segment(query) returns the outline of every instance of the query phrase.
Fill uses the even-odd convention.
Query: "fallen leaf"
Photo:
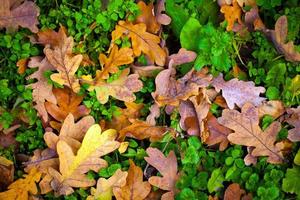
[[[145,53],[153,63],[153,60],[156,64],[160,66],[164,66],[166,58],[166,53],[159,45],[160,41],[159,37],[150,33],[146,31],[146,25],[143,23],[135,24],[135,25],[130,22],[120,21],[119,21],[115,28],[115,29],[112,33],[112,42],[116,41],[118,39],[124,35],[125,36],[129,37],[131,39],[134,56],[137,57],[141,55],[141,53]]]
[[[18,74],[24,74],[26,70],[28,61],[28,58],[24,58],[19,60],[18,61],[16,64],[18,68]]]
[[[101,64],[102,68],[97,77],[98,78],[102,79],[106,79],[109,77],[109,73],[117,73],[119,70],[119,66],[132,63],[134,61],[133,56],[133,52],[131,48],[126,47],[119,49],[118,49],[117,45],[113,45],[108,57],[104,54],[101,53],[99,56],[99,60]]]
[[[56,147],[59,158],[60,165],[59,168],[59,172],[52,168],[48,169],[49,173],[53,178],[51,185],[53,189],[57,195],[68,195],[74,192],[73,187],[88,187],[94,185],[95,181],[87,178],[85,174],[90,170],[96,171],[97,173],[99,169],[107,166],[107,162],[99,157],[109,153],[113,151],[119,147],[119,142],[115,141],[116,135],[116,131],[112,129],[107,130],[101,133],[101,129],[99,125],[95,124],[89,128],[83,139],[81,146],[75,156],[72,148],[68,144],[68,143],[62,140],[59,140]]]
[[[141,10],[141,14],[136,18],[135,23],[143,23],[145,24],[147,28],[147,32],[149,32],[155,34],[160,30],[160,25],[157,21],[156,17],[154,15],[154,8],[153,3],[149,3],[147,6],[143,1],[139,1],[137,5],[138,5],[139,9]]]
[[[11,161],[2,156],[0,156],[0,178],[1,176],[0,183],[0,191],[2,191],[6,189],[8,185],[9,185],[13,182],[14,178],[14,163]]]
[[[250,194],[247,195],[245,191],[246,190],[241,189],[239,184],[235,183],[230,184],[227,188],[226,188],[224,196],[224,200],[247,200],[245,199],[249,200],[252,199],[252,195]]]
[[[253,104],[247,103],[241,108],[241,113],[235,110],[225,109],[222,113],[222,117],[218,118],[219,123],[235,131],[227,137],[230,142],[241,145],[255,147],[251,153],[251,155],[256,157],[261,156],[266,156],[268,157],[267,161],[274,164],[278,163],[282,163],[283,159],[284,159],[281,151],[283,147],[279,144],[275,144],[277,135],[281,128],[281,124],[277,121],[273,122],[264,132],[259,126],[259,121],[258,110]]]
[[[229,143],[227,137],[232,131],[228,128],[220,124],[214,115],[210,114],[208,115],[207,124],[207,128],[209,132],[209,134],[208,138],[204,141],[207,145],[211,146],[217,144],[219,144],[219,149],[220,151],[224,151],[227,147]]]
[[[146,77],[155,77],[158,72],[164,69],[163,67],[159,66],[150,65],[148,66],[141,66],[131,65],[130,67],[133,71],[135,73],[139,75],[139,76]]]
[[[175,69],[172,68],[172,62],[170,62],[169,69],[163,70],[157,75],[155,80],[156,88],[155,92],[152,93],[152,96],[156,103],[161,107],[166,105],[177,106],[179,105],[180,101],[185,100],[194,95],[198,95],[199,91],[199,88],[203,88],[208,86],[213,76],[207,74],[208,70],[205,68],[199,71],[195,71],[194,68],[183,77],[177,80],[175,78]]]
[[[286,121],[291,125],[294,127],[288,131],[288,139],[292,141],[292,142],[296,142],[300,141],[300,106],[296,107],[298,108],[289,108],[287,111],[287,112],[290,116]]]
[[[91,195],[87,197],[87,200],[112,200],[113,190],[113,189],[117,187],[120,188],[126,185],[126,179],[128,174],[127,172],[123,172],[119,169],[114,173],[113,177],[112,175],[109,179],[101,178],[99,178],[97,182],[97,187],[96,189],[92,188],[91,191]]]
[[[65,141],[74,151],[75,153],[80,147],[81,143],[80,143],[83,139],[87,131],[95,122],[93,117],[91,116],[86,116],[76,123],[75,124],[74,118],[72,114],[69,114],[64,121],[61,128],[59,136],[52,132],[47,132],[44,134],[44,138],[45,142],[50,149],[56,150],[57,143],[60,141]]]
[[[33,168],[29,173],[24,175],[24,179],[21,179],[21,178],[17,180],[8,186],[8,190],[4,192],[0,193],[0,199],[4,199],[11,200],[15,199],[19,200],[20,199],[25,200],[29,200],[31,196],[31,195],[35,195],[39,192],[38,191],[36,184],[40,179],[41,178],[41,174],[37,169]]]
[[[83,99],[83,96],[80,96],[73,92],[71,89],[67,88],[59,89],[61,88],[53,88],[52,92],[55,96],[58,104],[47,101],[44,104],[47,111],[53,118],[59,122],[63,122],[70,112],[74,117],[75,121],[81,117],[88,115],[90,111],[85,105],[80,105]]]
[[[243,24],[241,18],[242,10],[237,2],[238,1],[233,0],[232,2],[232,6],[226,5],[222,5],[220,11],[224,14],[225,20],[228,22],[226,30],[229,31],[231,31],[234,27],[236,21],[241,25]]]
[[[155,103],[150,107],[150,110],[149,108],[150,114],[147,116],[146,121],[147,123],[154,126],[156,125],[156,117],[157,119],[160,115],[160,110],[159,106]]]
[[[28,65],[29,68],[38,68],[38,70],[26,78],[27,80],[32,79],[37,79],[37,82],[28,85],[27,87],[31,87],[33,89],[32,94],[33,101],[36,103],[35,108],[38,112],[39,116],[41,116],[44,122],[47,123],[49,119],[48,118],[48,114],[44,104],[46,100],[47,101],[56,105],[57,101],[52,91],[52,85],[48,83],[47,79],[44,75],[45,72],[49,70],[54,70],[54,67],[50,64],[46,58],[36,57],[32,57],[29,62]]]
[[[158,141],[163,138],[164,135],[168,132],[169,132],[173,135],[175,135],[174,129],[162,126],[155,126],[151,125],[146,122],[138,120],[132,120],[132,124],[126,127],[119,131],[119,135],[118,139],[121,141],[123,141],[127,135],[127,137],[131,137],[139,140],[148,139],[149,137],[150,142]]]
[[[259,118],[263,117],[265,115],[269,115],[276,119],[285,113],[285,109],[284,105],[282,101],[274,100],[271,101],[264,102],[258,107],[259,117]]]
[[[57,69],[58,73],[55,73],[50,76],[51,80],[61,85],[65,85],[75,92],[75,93],[79,92],[80,88],[79,81],[75,74],[78,69],[81,62],[82,62],[83,56],[81,55],[75,55],[75,57],[72,53],[72,49],[74,44],[73,37],[69,37],[68,38],[66,34],[63,34],[62,38],[61,36],[61,41],[58,46],[51,47],[47,45],[44,49],[44,53],[51,64]]]
[[[160,24],[165,25],[169,25],[171,22],[171,18],[167,15],[162,12],[165,12],[165,0],[158,0],[155,7],[155,13],[156,21]]]
[[[136,74],[132,74],[128,75],[130,71],[128,67],[121,72],[121,74],[118,79],[114,80],[113,81],[108,83],[103,80],[99,79],[97,79],[93,82],[91,78],[89,77],[84,77],[85,81],[91,83],[90,88],[89,86],[89,91],[95,90],[96,92],[97,97],[98,101],[102,104],[104,104],[108,101],[109,97],[110,96],[111,96],[119,100],[127,102],[131,102],[135,101],[136,97],[135,98],[134,92],[137,92],[142,89],[143,85],[142,81],[139,80],[139,76]]]
[[[178,53],[170,55],[168,58],[168,62],[170,62],[170,60],[173,60],[173,66],[176,66],[181,65],[187,63],[193,62],[196,59],[197,55],[195,52],[184,49],[186,48],[181,48],[178,52]]]
[[[141,200],[145,199],[150,192],[151,191],[151,187],[149,183],[147,181],[143,181],[143,173],[140,167],[136,166],[132,160],[129,160],[130,166],[128,170],[128,175],[126,181],[126,185],[122,187],[118,188],[118,187],[113,188],[113,192],[116,198],[116,200]]]
[[[260,93],[264,93],[265,92],[265,88],[261,87],[255,87],[255,86],[254,82],[250,81],[247,82],[236,79],[232,79],[229,81],[225,82],[221,73],[218,77],[213,80],[212,85],[216,90],[218,93],[221,89],[222,91],[222,95],[225,99],[227,104],[230,109],[233,109],[235,104],[239,107],[241,108],[246,102],[249,102],[255,105],[255,106],[259,106],[265,99],[265,98],[259,96]]]
[[[274,44],[276,48],[280,53],[284,55],[286,60],[288,61],[295,62],[299,62],[300,60],[300,52],[297,51],[295,47],[294,42],[291,41],[286,43],[288,31],[288,24],[287,17],[285,16],[280,16],[276,22],[275,26],[275,30],[272,30],[271,33],[271,37]]]
[[[265,25],[264,24],[259,15],[259,11],[257,6],[254,7],[249,10],[251,11],[246,12],[245,15],[245,23],[250,31],[255,30],[260,30],[264,32],[266,29]]]
[[[6,148],[12,145],[16,146],[17,144],[17,142],[14,135],[14,132],[11,132],[7,134],[2,134],[4,133],[0,132],[0,147],[2,148]]]
[[[148,163],[158,170],[162,177],[157,176],[153,176],[149,178],[148,182],[152,185],[161,189],[165,190],[169,191],[168,192],[162,195],[161,199],[164,200],[169,200],[174,199],[176,188],[175,186],[177,181],[179,177],[177,169],[177,159],[175,154],[172,150],[166,158],[163,153],[159,150],[155,148],[149,147],[146,151],[148,155],[149,156],[144,158],[147,162]]]
[[[1,2],[0,13],[0,28],[4,27],[8,30],[13,30],[13,31],[17,30],[19,26],[30,29],[34,33],[38,32],[38,28],[37,27],[38,23],[39,9],[34,2],[30,1],[26,1],[22,0],[17,2],[23,2],[21,5],[15,5],[16,1],[14,0],[4,0]]]
[[[63,42],[63,40],[66,36],[66,30],[62,25],[57,33],[56,31],[55,31],[51,29],[46,29],[37,33],[37,43],[42,44],[45,46],[48,45],[50,45],[52,48],[57,47]]]

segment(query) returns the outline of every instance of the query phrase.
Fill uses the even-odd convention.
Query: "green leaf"
[[[279,92],[278,88],[272,86],[268,88],[266,92],[266,95],[269,100],[274,100],[279,99],[280,94],[280,90]]]
[[[190,50],[197,51],[198,49],[198,45],[197,41],[198,41],[200,36],[199,34],[201,26],[198,20],[194,18],[190,17],[183,27],[180,34],[180,42],[182,47],[187,49]]]
[[[209,193],[215,192],[219,190],[224,187],[223,185],[223,181],[225,180],[221,170],[221,168],[217,168],[219,169],[215,169],[212,173],[210,179],[209,178],[207,186]]]
[[[185,164],[196,164],[198,163],[200,159],[197,151],[195,147],[193,146],[189,146],[186,151],[183,160],[182,158],[182,163]]]
[[[294,162],[295,164],[300,166],[300,149],[299,149],[295,157],[294,158]]]
[[[285,79],[286,67],[285,63],[279,63],[272,66],[272,67],[267,74],[265,81],[265,83],[269,86],[279,87],[280,84],[284,83]]]
[[[299,182],[300,178],[300,167],[296,166],[292,167],[294,168],[288,169],[287,170],[284,180],[283,178],[282,187],[283,191],[294,194],[300,195],[300,186]]]

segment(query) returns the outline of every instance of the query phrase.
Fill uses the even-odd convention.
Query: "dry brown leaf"
[[[229,143],[227,137],[232,131],[226,127],[221,125],[217,120],[216,117],[211,114],[209,114],[208,117],[206,124],[209,134],[208,138],[204,141],[207,145],[211,146],[217,144],[219,144],[219,149],[220,151],[224,151],[227,147]]]
[[[2,148],[6,148],[12,145],[16,146],[17,144],[17,142],[14,135],[14,132],[11,132],[7,134],[2,134],[4,133],[0,132],[0,147]]]
[[[159,24],[165,25],[169,25],[171,22],[171,18],[167,15],[162,12],[165,12],[165,0],[158,0],[155,7],[155,11],[156,19]]]
[[[144,200],[150,192],[151,188],[150,184],[146,181],[143,181],[143,173],[141,168],[135,165],[133,161],[129,159],[130,166],[128,170],[128,175],[126,181],[126,185],[122,187],[119,188],[117,187],[113,189],[113,192],[117,200]]]
[[[233,30],[236,20],[241,26],[243,23],[241,19],[242,10],[238,3],[234,0],[233,0],[232,5],[233,6],[226,5],[222,5],[221,8],[221,13],[223,13],[226,21],[227,21],[228,24],[226,30],[229,31]]]
[[[151,65],[147,66],[143,66],[131,65],[130,67],[133,71],[135,73],[139,75],[139,76],[146,77],[155,77],[158,72],[164,69],[163,67],[159,66]]]
[[[160,30],[160,25],[157,21],[156,17],[154,15],[154,8],[153,3],[149,3],[147,6],[143,1],[139,1],[137,5],[138,5],[139,9],[141,10],[141,14],[136,18],[135,23],[143,23],[146,25],[148,33],[149,32],[155,34]]]
[[[1,176],[0,183],[0,191],[2,191],[6,189],[8,185],[9,185],[13,182],[14,178],[14,163],[11,161],[2,156],[0,156],[0,178]]]
[[[155,81],[156,87],[156,91],[151,94],[157,104],[161,107],[162,106],[169,105],[174,106],[178,106],[181,100],[187,100],[190,96],[198,95],[199,91],[199,88],[203,88],[209,85],[212,78],[212,76],[207,74],[208,70],[205,68],[199,71],[192,70],[183,77],[177,80],[175,78],[175,71],[172,67],[172,62],[170,62],[169,69],[164,70],[159,73],[156,77]]]
[[[281,124],[277,121],[273,122],[264,132],[259,126],[258,108],[247,102],[242,108],[240,113],[239,111],[227,109],[223,110],[222,117],[218,118],[219,123],[235,131],[227,137],[230,142],[241,145],[254,147],[253,152],[252,150],[251,155],[256,157],[261,156],[266,156],[268,157],[267,161],[274,164],[278,163],[282,163],[284,158],[281,151],[283,147],[279,143],[275,144],[277,135],[281,128]]]
[[[264,31],[266,28],[264,24],[259,15],[259,11],[257,6],[251,8],[251,10],[247,12],[246,11],[245,18],[245,24],[247,25],[248,29],[252,31],[253,29],[256,30],[260,30]]]
[[[149,108],[150,114],[147,116],[146,121],[147,123],[151,125],[156,125],[156,117],[157,119],[160,115],[160,110],[159,106],[155,103],[150,107],[150,110]]]
[[[48,45],[50,45],[52,48],[57,47],[63,42],[63,40],[66,36],[66,30],[62,25],[57,33],[56,31],[55,31],[51,29],[46,29],[37,33],[37,43],[42,44],[45,46]]]
[[[31,195],[35,195],[39,192],[38,191],[36,184],[40,179],[41,178],[41,174],[37,169],[33,168],[29,173],[24,175],[24,179],[21,179],[21,178],[17,180],[8,186],[8,190],[4,192],[0,193],[0,199],[15,200],[15,199],[20,200],[29,200],[29,198]]]
[[[46,46],[44,49],[44,53],[51,64],[57,69],[58,73],[55,73],[50,76],[51,80],[61,85],[65,85],[71,89],[76,93],[79,92],[80,88],[79,81],[75,74],[78,69],[81,62],[82,62],[83,56],[81,55],[75,55],[75,57],[72,53],[72,49],[74,44],[73,37],[67,37],[67,35],[63,32],[64,34],[61,35],[61,42],[56,46],[50,47],[52,46]]]
[[[118,188],[122,187],[126,185],[126,180],[128,173],[126,172],[124,172],[119,169],[108,179],[102,178],[101,178],[98,179],[97,183],[97,187],[96,189],[92,188],[91,191],[91,195],[87,197],[87,200],[107,200],[112,199],[113,191],[114,188]]]
[[[175,154],[172,150],[166,158],[163,153],[159,150],[156,148],[149,147],[146,151],[148,155],[149,156],[144,158],[147,162],[159,171],[162,176],[162,177],[157,176],[153,176],[149,178],[148,182],[152,185],[161,189],[165,190],[169,191],[168,192],[162,195],[161,199],[164,200],[170,200],[174,199],[174,194],[175,196],[176,189],[175,185],[177,180],[179,177],[177,169],[177,159]]]
[[[168,64],[172,59],[173,61],[173,66],[177,66],[183,64],[192,62],[196,59],[197,55],[195,52],[187,50],[184,48],[180,48],[178,52],[178,53],[170,55],[168,58]]]
[[[19,26],[30,29],[34,33],[38,32],[38,28],[37,27],[38,23],[39,9],[35,4],[35,3],[31,1],[27,1],[23,2],[24,0],[17,1],[13,0],[3,0],[1,1],[0,12],[0,28],[4,27],[8,30],[12,30],[13,31],[17,30]],[[24,3],[20,4],[18,4],[22,2]]]
[[[221,89],[222,91],[222,96],[224,97],[229,108],[232,109],[234,108],[235,104],[239,107],[241,108],[246,102],[250,102],[256,106],[258,106],[266,99],[262,97],[259,97],[259,94],[265,92],[265,88],[261,87],[255,87],[255,86],[254,82],[250,81],[247,82],[236,79],[236,78],[229,81],[225,82],[221,73],[218,77],[213,80],[212,84],[215,88],[218,93]]]
[[[162,126],[155,126],[151,125],[144,121],[136,120],[131,120],[132,124],[126,127],[119,131],[119,135],[118,140],[123,141],[127,135],[127,137],[131,137],[139,140],[148,139],[149,137],[150,142],[158,141],[163,138],[164,135],[168,132],[169,132],[173,135],[175,135],[175,131],[171,128],[166,127]]]
[[[60,141],[64,141],[76,152],[79,148],[81,144],[82,139],[84,138],[85,134],[87,131],[95,122],[92,116],[86,116],[76,123],[75,124],[74,118],[72,114],[69,114],[64,121],[61,128],[59,136],[52,132],[47,132],[44,134],[44,138],[45,142],[50,149],[56,150],[57,142]]]
[[[48,114],[44,104],[46,100],[50,103],[56,104],[57,102],[56,98],[52,92],[52,85],[48,83],[47,79],[44,75],[45,72],[49,70],[54,70],[54,67],[50,64],[46,58],[36,57],[32,57],[29,62],[28,65],[29,68],[33,68],[38,67],[38,70],[26,78],[27,80],[32,79],[37,79],[37,82],[31,84],[26,87],[30,87],[34,90],[32,91],[33,101],[37,104],[33,107],[38,111],[39,116],[41,116],[44,122],[47,123],[48,121]]]
[[[288,133],[288,139],[294,142],[296,142],[300,141],[300,106],[296,107],[298,108],[291,108],[287,110],[287,113],[291,115],[286,121],[291,125],[295,128],[289,130]]]
[[[128,67],[121,72],[121,74],[118,79],[114,80],[113,81],[108,83],[103,80],[96,77],[94,82],[90,76],[86,76],[82,78],[87,82],[91,84],[89,88],[89,91],[95,90],[98,101],[102,104],[104,104],[109,100],[109,96],[111,96],[119,100],[127,102],[131,102],[135,101],[136,97],[135,98],[134,92],[137,92],[142,89],[143,85],[142,81],[139,80],[139,75],[135,74],[132,74],[128,75],[130,71]]]
[[[117,134],[115,130],[111,129],[104,131],[102,134],[101,131],[100,125],[96,124],[91,126],[85,135],[81,145],[76,155],[74,153],[71,147],[64,140],[59,140],[56,147],[59,158],[60,165],[59,166],[59,171],[52,168],[47,169],[49,173],[53,178],[52,182],[51,180],[51,185],[56,195],[68,195],[74,192],[73,187],[87,187],[91,186],[95,184],[95,180],[88,179],[85,174],[90,170],[92,170],[96,172],[100,169],[107,166],[107,162],[99,157],[106,155],[119,147],[119,142],[115,141],[116,136]]]
[[[150,33],[146,31],[146,25],[143,23],[135,24],[135,25],[130,22],[120,21],[119,21],[115,28],[115,29],[112,33],[112,42],[116,41],[118,39],[123,36],[128,36],[131,40],[134,56],[137,57],[141,55],[141,53],[143,53],[147,55],[151,61],[156,63],[156,64],[160,66],[164,66],[166,59],[166,53],[159,45],[160,41],[159,37]]]
[[[119,70],[119,66],[132,63],[134,61],[133,56],[133,52],[131,48],[125,47],[120,49],[119,50],[117,45],[113,45],[109,54],[109,57],[108,57],[104,54],[101,53],[99,56],[99,60],[101,64],[102,68],[102,70],[98,72],[97,78],[104,79],[110,78],[109,77],[109,73],[117,73]]]
[[[56,103],[52,103],[48,101],[44,103],[45,107],[47,111],[53,118],[59,122],[63,122],[65,119],[71,112],[75,119],[75,120],[79,119],[81,117],[88,115],[90,111],[85,105],[80,105],[83,99],[83,96],[78,95],[68,88],[62,88],[64,89],[57,88],[53,88],[52,92],[55,96],[57,101],[57,105]]]
[[[28,61],[28,58],[24,58],[19,60],[18,61],[16,64],[18,68],[18,74],[24,74],[26,70]]]
[[[285,113],[285,109],[284,105],[282,101],[274,100],[271,101],[264,102],[258,107],[259,117],[259,118],[263,117],[265,115],[269,115],[276,119]]]
[[[246,190],[241,189],[239,184],[235,183],[230,184],[227,188],[226,188],[224,196],[224,200],[250,200],[252,199],[252,195],[250,194],[247,195],[245,191]]]

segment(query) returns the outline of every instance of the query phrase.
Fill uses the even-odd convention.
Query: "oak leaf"
[[[175,192],[176,188],[175,186],[176,182],[179,177],[177,169],[177,159],[175,154],[172,150],[166,158],[163,153],[159,150],[155,148],[149,147],[146,151],[148,155],[149,156],[144,158],[148,163],[158,170],[163,177],[155,176],[150,177],[148,181],[150,184],[164,190],[167,190],[168,192],[162,195],[161,199],[164,200],[174,199]]]
[[[81,145],[75,156],[72,148],[68,144],[68,143],[62,140],[59,140],[56,147],[59,158],[60,165],[59,168],[59,172],[52,168],[48,169],[49,173],[53,178],[51,185],[57,195],[66,195],[70,194],[74,191],[71,187],[86,187],[94,185],[96,181],[88,179],[85,175],[90,169],[96,172],[100,169],[107,166],[107,162],[99,157],[109,153],[113,151],[119,147],[119,142],[115,141],[116,135],[116,131],[112,129],[107,130],[101,133],[100,125],[96,124],[91,126],[85,135]]]
[[[0,193],[0,199],[11,200],[28,200],[31,195],[35,195],[39,192],[38,191],[36,184],[40,179],[41,178],[41,174],[37,169],[33,168],[29,173],[24,175],[24,179],[21,179],[21,178],[17,180],[8,186],[8,190],[4,192]]]
[[[136,120],[131,120],[132,124],[126,127],[119,131],[119,135],[118,138],[121,142],[122,141],[124,140],[126,136],[129,137],[135,138],[139,140],[148,139],[149,137],[150,142],[158,141],[163,138],[164,135],[168,132],[169,132],[173,135],[175,135],[175,131],[171,128],[166,127],[162,126],[157,126],[151,125],[144,121]]]
[[[19,60],[18,61],[16,64],[18,68],[18,74],[24,74],[26,70],[28,62],[28,58],[24,58]]]
[[[151,125],[156,125],[156,117],[157,119],[160,115],[160,110],[159,106],[155,103],[149,108],[150,114],[147,116],[146,121],[147,123]]]
[[[135,24],[135,25],[130,22],[120,21],[119,21],[118,25],[116,25],[115,29],[112,33],[112,42],[116,41],[118,39],[123,36],[127,36],[131,39],[134,56],[137,57],[141,55],[141,53],[143,53],[147,55],[152,62],[154,61],[157,65],[162,66],[164,66],[166,58],[166,53],[159,45],[160,41],[159,37],[146,31],[146,25],[143,23]]]
[[[252,195],[250,194],[246,194],[245,190],[241,189],[239,184],[235,183],[232,183],[226,188],[224,196],[224,200],[250,200],[252,199]]]
[[[75,152],[77,151],[81,144],[82,139],[84,138],[85,134],[90,127],[95,123],[94,118],[91,116],[86,116],[76,123],[75,124],[74,118],[72,114],[69,114],[64,121],[61,128],[59,136],[52,132],[47,132],[44,134],[44,138],[45,142],[50,149],[56,150],[56,146],[58,141],[62,140],[66,142],[74,151]]]
[[[287,112],[290,116],[286,121],[291,125],[294,127],[288,131],[288,139],[294,142],[296,142],[300,141],[300,106],[296,107],[298,108],[291,108],[287,110]]]
[[[50,103],[56,104],[57,102],[56,98],[52,92],[52,85],[48,83],[47,79],[44,75],[45,72],[49,70],[54,70],[54,68],[49,62],[46,58],[36,57],[32,57],[29,62],[28,65],[29,68],[33,68],[38,67],[38,70],[26,78],[27,80],[32,79],[37,79],[37,82],[28,85],[27,87],[31,87],[33,89],[32,93],[33,101],[37,104],[34,106],[38,113],[42,118],[45,123],[48,122],[48,114],[46,108],[44,104],[47,100]]]
[[[207,74],[208,70],[205,68],[199,71],[195,71],[194,68],[183,77],[177,80],[175,78],[175,70],[172,66],[172,62],[170,60],[169,68],[160,72],[157,76],[155,80],[156,88],[155,92],[152,93],[152,96],[157,104],[161,107],[166,105],[175,106],[179,105],[180,101],[185,100],[194,95],[198,95],[199,91],[199,88],[203,88],[209,85],[212,78],[212,76]]]
[[[121,73],[118,79],[114,80],[111,82],[106,82],[103,80],[97,78],[97,76],[95,81],[92,81],[91,77],[88,76],[84,77],[85,81],[91,83],[90,87],[89,88],[90,91],[95,90],[98,101],[102,104],[104,104],[108,101],[109,97],[110,96],[111,96],[119,100],[127,102],[131,102],[135,101],[136,97],[135,98],[134,92],[136,92],[142,89],[143,85],[142,81],[139,80],[139,76],[136,74],[132,74],[128,75],[130,71],[127,67]]]
[[[62,88],[64,89],[57,88],[53,88],[52,92],[56,98],[58,104],[47,101],[44,104],[47,111],[53,118],[59,122],[63,122],[70,112],[74,117],[75,121],[81,117],[88,115],[90,111],[85,105],[80,105],[83,99],[83,96],[78,95],[68,88]]]
[[[164,14],[165,10],[165,0],[158,0],[155,7],[155,16],[158,23],[164,25],[169,25],[171,23],[171,19],[168,15]]]
[[[258,109],[253,105],[247,102],[241,109],[241,114],[239,111],[227,109],[223,110],[222,117],[218,118],[219,123],[235,131],[233,133],[229,134],[228,139],[231,143],[247,146],[254,147],[253,152],[252,150],[251,155],[256,157],[261,156],[266,156],[268,157],[267,161],[274,164],[278,163],[282,163],[283,159],[284,159],[281,151],[283,147],[279,143],[275,144],[277,135],[281,128],[281,124],[276,121],[274,122],[263,132],[259,125],[259,120]]]
[[[6,27],[6,29],[15,31],[14,30],[18,29],[19,26],[30,29],[34,33],[38,32],[38,28],[37,27],[38,23],[39,9],[34,2],[30,1],[18,0],[20,1],[10,0],[3,0],[2,2],[1,0],[0,15],[0,28]],[[23,2],[22,4],[20,3]]]
[[[219,149],[220,151],[224,151],[227,147],[229,143],[227,137],[232,131],[228,128],[220,124],[216,118],[216,117],[211,114],[209,114],[207,120],[206,125],[209,133],[207,138],[204,142],[208,145],[210,146],[212,145],[219,144]]]
[[[294,42],[290,41],[291,42],[286,42],[287,38],[288,30],[288,21],[286,16],[282,16],[277,19],[275,26],[275,30],[272,30],[271,32],[271,36],[272,40],[275,45],[276,49],[282,54],[284,55],[286,60],[293,62],[299,62],[300,60],[300,52],[297,51],[295,47]]]
[[[37,41],[32,42],[35,43],[41,44],[45,46],[48,45],[52,48],[57,47],[63,42],[64,38],[66,38],[66,34],[67,30],[66,31],[65,27],[61,26],[59,29],[59,31],[57,32],[51,29],[45,29],[37,33]]]
[[[222,91],[222,95],[225,99],[227,104],[230,109],[233,109],[235,104],[239,107],[241,108],[246,102],[249,102],[255,105],[255,106],[259,106],[265,99],[265,98],[259,96],[260,93],[264,93],[265,92],[265,88],[261,87],[255,87],[255,86],[254,82],[250,81],[247,82],[236,79],[237,78],[229,80],[231,81],[226,82],[224,81],[223,76],[221,73],[218,77],[213,80],[212,84],[215,88],[218,93],[221,89]]]
[[[141,14],[136,18],[135,23],[143,23],[146,25],[148,33],[149,32],[155,34],[160,30],[160,24],[158,23],[156,18],[154,14],[154,8],[153,3],[149,3],[147,6],[143,1],[139,1],[137,5],[138,5],[139,9],[141,10]]]
[[[2,191],[6,189],[8,185],[9,185],[13,182],[14,178],[14,163],[6,158],[2,156],[0,156],[0,178],[1,176],[0,183],[0,191]]]
[[[170,55],[168,58],[168,64],[172,59],[173,61],[172,65],[173,64],[175,66],[181,65],[187,63],[193,62],[196,59],[197,55],[195,52],[188,50],[187,50],[184,48],[180,48],[178,52],[178,53]]]
[[[112,190],[116,198],[116,200],[141,200],[145,199],[150,192],[151,191],[151,187],[149,183],[147,181],[143,181],[143,173],[141,168],[135,165],[133,161],[129,159],[130,166],[128,170],[128,175],[126,181],[126,185],[122,187],[116,187]]]
[[[91,188],[91,195],[87,197],[87,200],[112,200],[113,190],[115,187],[120,188],[126,185],[126,180],[128,173],[126,172],[122,172],[119,168],[109,179],[101,178],[98,179],[97,184],[97,188]]]
[[[134,61],[133,56],[133,52],[131,48],[126,47],[119,49],[118,49],[117,45],[113,45],[109,54],[109,57],[108,57],[104,54],[101,53],[99,56],[99,60],[101,64],[102,68],[102,69],[99,73],[98,71],[99,74],[97,78],[103,79],[107,79],[109,77],[109,73],[117,73],[119,70],[119,66],[132,63]]]
[[[50,76],[51,80],[61,85],[65,85],[71,89],[76,93],[79,92],[80,88],[79,81],[75,74],[78,69],[81,62],[82,62],[83,56],[81,55],[75,55],[75,57],[72,53],[72,49],[74,44],[73,37],[69,37],[64,33],[61,38],[61,42],[56,46],[50,47],[52,46],[46,46],[44,49],[44,53],[51,64],[57,69],[58,73],[55,73]]]
[[[235,0],[232,1],[232,6],[226,5],[222,5],[221,8],[221,13],[223,13],[226,21],[227,21],[228,24],[226,30],[229,31],[233,30],[236,21],[241,25],[243,24],[241,18],[242,10],[239,5]]]
[[[285,108],[283,102],[277,100],[273,100],[271,101],[263,102],[258,108],[259,113],[259,117],[263,117],[265,115],[269,115],[276,119],[285,113]]]

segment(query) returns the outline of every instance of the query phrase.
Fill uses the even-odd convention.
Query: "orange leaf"
[[[143,181],[143,173],[141,168],[135,165],[133,161],[129,159],[130,166],[128,171],[128,175],[126,181],[126,185],[122,187],[118,188],[118,187],[113,188],[113,192],[117,200],[141,200],[145,199],[150,192],[151,188],[150,184],[146,181]]]
[[[116,25],[115,29],[112,33],[112,42],[116,41],[118,39],[123,36],[127,36],[131,39],[133,51],[133,53],[135,57],[140,56],[142,52],[143,53],[147,55],[152,62],[154,61],[157,65],[164,66],[166,59],[166,52],[161,48],[159,44],[161,39],[157,36],[146,31],[146,25],[143,23],[141,23],[133,25],[131,22],[119,21],[118,25]]]
[[[6,189],[8,185],[12,183],[14,179],[14,164],[13,162],[9,160],[4,157],[0,156],[0,178],[1,176],[0,183],[0,191],[2,191]]]
[[[103,79],[107,79],[109,77],[109,73],[117,73],[119,70],[119,66],[132,63],[134,61],[133,56],[133,50],[127,47],[119,49],[118,49],[117,45],[113,45],[113,46],[109,55],[109,57],[108,57],[104,54],[100,54],[99,56],[99,60],[101,64],[102,68],[101,72],[100,73],[97,78]]]
[[[25,59],[21,59],[17,62],[16,66],[17,64],[18,70],[18,74],[24,74],[27,67],[28,59],[27,58]]]
[[[226,20],[228,24],[226,29],[227,31],[231,31],[232,30],[234,26],[236,21],[240,24],[242,24],[241,16],[242,12],[242,11],[238,3],[234,0],[232,3],[232,6],[226,5],[221,6],[221,13],[224,13],[225,19]]]
[[[224,196],[224,200],[250,200],[252,199],[252,195],[250,194],[246,195],[246,194],[245,190],[241,189],[239,184],[235,183],[233,183],[229,185],[226,189]]]
[[[66,36],[66,31],[65,27],[61,26],[58,32],[55,31],[51,29],[46,29],[37,33],[38,38],[38,42],[44,45],[44,46],[49,45],[52,47],[58,46],[63,42],[63,38],[67,37]]]
[[[138,4],[139,9],[141,10],[141,14],[137,17],[135,22],[138,23],[142,23],[146,24],[147,28],[147,31],[151,33],[155,34],[159,31],[160,27],[160,25],[157,21],[155,16],[154,15],[154,10],[153,3],[149,3],[147,6],[143,1],[139,1]]]

